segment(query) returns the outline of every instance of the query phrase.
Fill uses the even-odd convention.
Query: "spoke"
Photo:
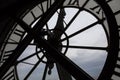
[[[22,63],[30,65],[36,65],[28,62],[27,62],[20,62]]]
[[[46,64],[43,76],[42,80],[45,80],[46,78],[48,68],[48,64]]]
[[[27,75],[24,79],[25,80],[27,80],[29,77],[33,72],[40,63],[45,56],[43,55],[41,58],[34,66]]]
[[[104,21],[105,19],[103,17],[103,19],[95,22],[80,30],[70,35],[66,38],[62,38],[64,39],[60,40],[61,42],[67,39],[68,38],[70,38],[79,34],[82,32],[84,32],[84,31],[89,29],[90,28],[91,28],[100,23]]]
[[[66,46],[67,45],[62,45],[62,47],[63,47],[67,48],[65,47],[71,48],[82,49],[86,49],[99,50],[106,50],[106,52],[108,48],[106,47],[99,47],[87,46],[76,46],[72,45]]]
[[[73,22],[82,10],[83,9],[79,9],[79,10],[73,17],[68,24],[67,24],[63,18],[62,22],[65,23],[66,26],[63,31],[65,32]],[[57,11],[58,15],[60,15],[60,12]]]
[[[37,51],[39,52],[36,52],[20,60],[15,63],[17,64],[26,60],[36,55],[42,51]]]
[[[64,31],[66,31],[76,18],[80,13],[82,10],[83,9],[79,9],[79,10],[70,21],[66,26],[64,29]]]

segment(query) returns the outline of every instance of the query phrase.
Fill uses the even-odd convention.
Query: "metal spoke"
[[[70,35],[66,38],[64,38],[60,40],[61,42],[66,40],[68,38],[74,37],[75,36],[81,33],[81,32],[85,32],[84,31],[89,29],[90,28],[91,28],[100,23],[104,21],[106,19],[104,18],[100,20],[93,23],[82,29],[78,31],[77,31],[74,33]]]
[[[65,21],[64,19],[63,22],[64,24],[65,22],[66,28],[65,26],[63,31],[65,32],[70,26],[73,22],[83,9],[79,9],[77,12],[69,22],[68,25]],[[60,14],[58,11],[56,12],[59,14]]]
[[[64,31],[66,31],[76,18],[80,13],[82,10],[83,9],[79,9],[78,11],[70,21],[66,26],[64,29]]]
[[[67,48],[65,47],[72,48],[81,49],[85,49],[98,50],[106,50],[106,52],[108,48],[106,47],[99,47],[93,46],[95,47],[91,46],[76,46],[72,45],[66,46],[67,45],[62,45],[62,47],[63,47]]]
[[[22,63],[30,65],[36,65],[29,62],[20,62]]]
[[[29,77],[33,72],[40,63],[45,56],[43,55],[41,58],[34,66],[27,75],[24,79],[25,80],[27,80]]]
[[[42,80],[45,80],[46,78],[48,68],[48,64],[46,64],[45,69],[44,71]]]
[[[36,55],[42,51],[37,51],[39,52],[36,52],[20,60],[15,63],[17,64],[26,60]]]

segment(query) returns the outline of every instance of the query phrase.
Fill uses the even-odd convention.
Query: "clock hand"
[[[54,34],[55,39],[59,40],[61,37],[63,33],[64,27],[64,23],[63,25],[64,19],[64,18],[66,14],[64,9],[60,9],[60,14],[59,12],[57,23],[55,27],[53,32]]]
[[[63,33],[63,30],[64,30],[64,24],[63,23],[64,23],[64,18],[66,14],[64,9],[60,9],[60,12],[58,13],[58,19],[55,27],[53,31],[53,38],[55,41],[56,42],[56,45],[59,45],[60,43],[58,43]],[[60,80],[72,80],[72,78],[71,75],[65,69],[63,69],[63,67],[61,67],[61,65],[60,66],[58,62],[56,63],[57,70],[59,75]],[[57,47],[57,50],[62,51],[62,48],[60,46],[56,46]],[[65,74],[66,76],[64,76]],[[62,44],[62,43],[61,43]]]

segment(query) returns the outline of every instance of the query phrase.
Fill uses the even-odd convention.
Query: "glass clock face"
[[[105,9],[105,4],[101,4],[98,0],[65,0],[61,7],[55,10],[52,9],[58,5],[56,5],[57,1],[55,0],[46,0],[39,3],[33,6],[27,9],[23,12],[20,12],[19,17],[18,15],[14,17],[8,26],[10,26],[10,28],[7,32],[4,40],[0,49],[0,69],[2,70],[0,78],[3,80],[58,80],[56,79],[63,80],[73,80],[77,79],[90,80],[99,80],[106,79],[111,79],[115,80],[119,78],[119,65],[118,48],[118,34],[117,26],[114,17],[114,14],[119,25],[119,19],[118,17],[120,12],[116,7],[115,12],[113,7],[115,3],[120,2],[119,0],[106,0],[106,3],[109,4],[113,11],[113,13],[111,12],[112,15],[108,15],[107,11],[110,12],[109,8],[110,7],[106,6],[108,10]],[[75,76],[71,69],[76,66],[77,64],[78,71],[81,77]],[[53,56],[54,51],[59,52],[55,54],[60,54],[64,57],[58,56]],[[72,65],[65,65],[66,60]],[[66,66],[71,68],[67,69],[66,70]],[[117,67],[114,66],[117,65]]]

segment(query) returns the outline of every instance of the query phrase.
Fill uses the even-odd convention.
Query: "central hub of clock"
[[[48,42],[58,50],[61,51],[62,49],[62,43],[60,42],[61,36],[58,35],[54,33],[54,30],[51,30],[47,32],[47,38]],[[59,33],[59,32],[58,31],[58,33]]]

